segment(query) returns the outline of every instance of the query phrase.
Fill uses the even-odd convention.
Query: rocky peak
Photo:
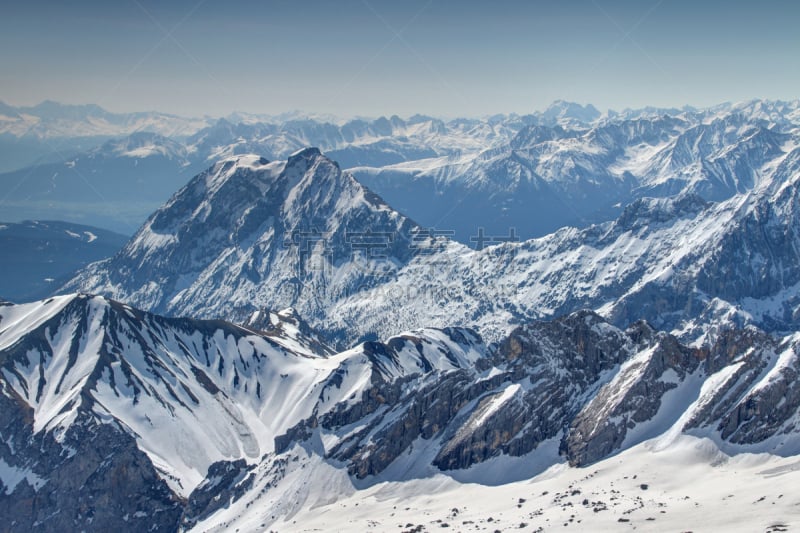
[[[693,217],[711,205],[698,195],[690,193],[673,198],[639,198],[627,206],[615,222],[615,226],[623,231],[635,231],[650,225],[668,223],[678,218]]]
[[[329,356],[335,353],[334,348],[315,331],[300,315],[294,308],[286,308],[276,313],[265,309],[253,312],[243,324],[245,328],[253,330],[282,342],[288,339],[293,342],[292,347],[300,352],[313,356]]]
[[[313,147],[296,152],[285,162],[268,162],[256,154],[225,158],[193,179],[149,219],[116,257],[85,270],[63,289],[99,292],[154,310],[166,311],[192,302],[192,313],[204,316],[206,296],[195,298],[196,292],[217,293],[217,301],[226,305],[225,316],[242,321],[258,308],[280,308],[304,301],[303,316],[314,317],[325,303],[317,298],[299,298],[299,293],[310,291],[330,297],[352,290],[350,283],[363,287],[375,283],[385,271],[392,271],[409,261],[415,252],[410,240],[416,224],[388,207],[383,201]],[[329,283],[334,270],[355,260],[362,261],[340,278],[336,287]],[[249,296],[232,297],[231,291],[245,290]],[[329,287],[322,292],[320,283]],[[218,309],[211,317],[220,317]]]
[[[322,155],[318,147],[308,147],[296,151],[289,156],[287,160],[287,168],[302,167],[305,163],[305,168],[301,168],[300,171],[303,172],[317,159],[315,158],[322,156]]]
[[[584,380],[594,379],[599,373],[612,367],[622,361],[629,353],[631,341],[621,331],[609,325],[602,317],[590,310],[582,310],[551,321],[538,321],[516,328],[499,346],[497,353],[501,360],[527,372],[543,366],[563,368],[567,372],[576,373],[574,378]]]

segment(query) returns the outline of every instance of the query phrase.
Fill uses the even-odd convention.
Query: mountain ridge
[[[692,348],[640,321],[621,331],[590,310],[520,326],[495,347],[488,347],[474,331],[460,328],[413,330],[382,342],[369,341],[335,354],[296,351],[303,338],[278,332],[268,336],[224,322],[159,317],[101,297],[69,295],[35,303],[0,307],[0,372],[3,444],[0,448],[3,516],[23,529],[39,519],[49,531],[70,523],[93,529],[106,527],[205,528],[217,521],[256,519],[268,525],[314,502],[298,484],[339,482],[342,496],[389,481],[400,484],[443,474],[454,480],[499,485],[534,476],[557,464],[590,465],[645,442],[655,449],[670,449],[686,435],[713,441],[715,449],[731,454],[753,452],[792,456],[800,452],[800,392],[795,379],[800,367],[798,334],[778,339],[752,328],[725,333],[707,348]],[[44,502],[33,515],[22,503],[29,496]],[[59,518],[55,508],[76,509],[75,514]],[[98,471],[90,482],[83,481],[89,464]],[[125,492],[113,487],[116,479],[129,479]],[[85,451],[96,446],[100,456]]]
[[[656,128],[631,127],[630,135],[655,136],[657,145],[667,150],[656,158],[658,169],[681,154],[690,153],[680,164],[695,160],[697,147],[709,145],[728,168],[737,168],[737,161],[752,159],[751,139],[765,135],[769,163],[750,172],[752,177],[741,192],[734,183],[722,199],[710,200],[688,178],[675,194],[651,198],[642,196],[615,208],[620,213],[607,222],[581,228],[564,228],[540,238],[520,242],[513,227],[505,236],[479,233],[476,251],[452,240],[452,233],[435,227],[422,228],[390,207],[316,149],[305,149],[271,168],[279,174],[305,157],[314,158],[314,169],[289,194],[274,188],[275,206],[251,200],[264,192],[208,192],[220,206],[228,202],[262,221],[249,242],[238,233],[250,229],[243,219],[202,222],[208,207],[203,188],[190,195],[185,188],[149,221],[145,228],[112,263],[91,266],[63,289],[105,293],[160,312],[225,317],[240,321],[258,308],[296,307],[313,325],[344,346],[358,339],[387,337],[413,327],[461,325],[476,328],[492,343],[526,320],[556,316],[586,307],[596,309],[621,327],[643,317],[691,342],[708,333],[707,314],[722,313],[739,328],[749,322],[771,331],[789,332],[796,324],[791,288],[796,272],[791,244],[798,240],[792,229],[800,152],[787,135],[754,128],[746,118],[725,116],[704,126],[680,126],[690,132],[663,142]],[[218,176],[223,166],[259,159],[252,155],[225,160],[208,172]],[[724,268],[738,270],[728,286],[714,280]],[[780,259],[782,272],[770,271],[763,258]],[[184,229],[158,224],[177,215]],[[221,258],[215,263],[192,264],[197,256]],[[241,182],[252,189],[247,167],[244,163]],[[768,301],[777,298],[790,307],[782,310]],[[197,211],[199,219],[178,213]],[[157,288],[146,285],[154,279],[161,280]],[[588,131],[601,136],[603,126]],[[240,228],[227,234],[219,228]],[[380,260],[363,262],[371,255]],[[327,193],[318,192],[324,182]]]

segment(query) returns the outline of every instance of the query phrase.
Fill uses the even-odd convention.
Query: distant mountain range
[[[155,112],[111,113],[96,105],[66,105],[51,101],[45,101],[35,106],[14,107],[0,102],[0,172],[6,172],[38,164],[63,162],[78,154],[94,148],[108,140],[141,132],[154,133],[169,137],[184,138],[209,125],[211,121],[205,118],[195,119]]]
[[[92,137],[116,137],[142,131],[152,132],[171,137],[180,137],[192,134],[209,124],[208,119],[185,118],[174,115],[156,112],[112,113],[97,105],[71,105],[50,101],[45,101],[35,106],[14,107],[0,102],[0,134],[12,135],[19,138],[34,137],[45,139]]]
[[[576,117],[595,117],[585,123],[570,117],[552,124],[542,119],[519,130],[507,143],[483,151],[395,164],[351,169],[357,179],[383,196],[387,202],[424,225],[453,230],[458,241],[472,245],[479,240],[479,232],[502,239],[513,227],[518,238],[525,239],[543,236],[565,226],[584,227],[616,218],[627,204],[641,197],[671,197],[689,191],[711,201],[723,200],[754,187],[760,176],[769,172],[795,144],[798,125],[798,104],[754,102],[699,111],[635,113],[601,117],[597,114],[575,113]],[[555,111],[543,116],[556,116]]]
[[[558,101],[544,111],[525,116],[503,115],[481,119],[441,120],[424,116],[331,122],[317,118],[233,115],[227,119],[195,121],[191,127],[181,118],[148,114],[120,115],[108,124],[110,136],[96,138],[96,146],[87,150],[59,149],[37,164],[0,175],[0,191],[7,220],[48,218],[70,220],[130,234],[156,209],[193,176],[222,158],[252,153],[273,160],[284,159],[297,150],[314,145],[393,206],[422,225],[443,231],[471,247],[500,242],[503,237],[525,239],[546,235],[566,225],[581,227],[614,219],[626,204],[645,196],[668,197],[690,190],[713,202],[751,188],[761,173],[768,172],[792,142],[800,119],[799,102],[754,101],[705,109],[647,109],[600,113],[593,107]],[[49,103],[41,113],[50,120],[74,120],[79,125],[110,114],[94,106],[59,106]],[[43,117],[41,127],[53,132],[52,143],[87,143],[87,137],[58,137]],[[11,139],[23,144],[32,137],[30,133]]]

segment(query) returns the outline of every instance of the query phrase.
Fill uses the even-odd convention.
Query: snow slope
[[[729,457],[715,449],[713,444],[703,439],[684,437],[667,449],[654,451],[648,442],[587,468],[554,467],[532,479],[499,486],[460,483],[442,475],[420,480],[381,483],[363,491],[339,491],[340,496],[330,502],[329,486],[312,487],[305,503],[295,512],[281,517],[267,528],[262,527],[264,518],[257,507],[252,507],[243,515],[224,522],[226,527],[237,527],[244,531],[431,531],[439,530],[474,531],[518,530],[531,531],[680,531],[789,531],[800,526],[800,501],[790,488],[800,482],[800,467],[795,457],[784,458],[762,454]],[[211,522],[198,525],[195,531],[222,531]],[[221,522],[233,513],[231,508],[216,519]]]
[[[429,339],[422,331],[426,349],[403,349],[403,339],[389,342],[398,348],[390,360],[373,357],[358,348],[340,354],[318,353],[319,343],[306,345],[304,336],[276,331],[264,335],[225,323],[162,318],[101,297],[70,295],[39,302],[0,307],[0,347],[3,389],[18,396],[31,410],[32,433],[46,432],[61,440],[68,429],[88,416],[106,423],[118,424],[136,438],[138,447],[145,452],[174,491],[186,497],[203,479],[209,466],[216,461],[244,459],[253,462],[274,449],[274,438],[319,409],[323,392],[325,405],[336,405],[368,386],[374,371],[393,378],[416,372],[451,369],[471,364],[481,353],[460,349],[447,335],[431,330]]]
[[[668,448],[656,452],[649,441],[585,469],[556,465],[531,479],[497,486],[459,482],[441,474],[423,479],[379,483],[360,492],[330,471],[317,478],[303,491],[291,492],[276,522],[255,504],[245,510],[236,506],[223,510],[211,520],[201,522],[192,531],[222,531],[237,528],[243,531],[433,531],[445,528],[458,531],[565,531],[629,531],[634,528],[643,531],[786,531],[800,526],[800,502],[790,488],[800,480],[800,466],[795,458],[782,458],[766,454],[726,456],[706,440],[685,436]],[[302,487],[299,471],[294,484]]]

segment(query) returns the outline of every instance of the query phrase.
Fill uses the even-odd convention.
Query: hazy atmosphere
[[[438,116],[475,116],[503,112],[525,113],[545,107],[556,98],[593,104],[602,110],[644,106],[702,106],[753,98],[794,99],[800,78],[799,3],[783,1],[727,2],[577,0],[572,2],[503,0],[496,2],[424,0],[263,1],[181,1],[61,2],[36,0],[5,5],[0,27],[0,47],[7,52],[0,56],[0,100],[13,105],[32,105],[46,99],[69,103],[94,103],[115,112],[153,110],[195,116],[220,116],[235,111],[277,113],[292,110],[333,113],[341,116],[426,113]]]

